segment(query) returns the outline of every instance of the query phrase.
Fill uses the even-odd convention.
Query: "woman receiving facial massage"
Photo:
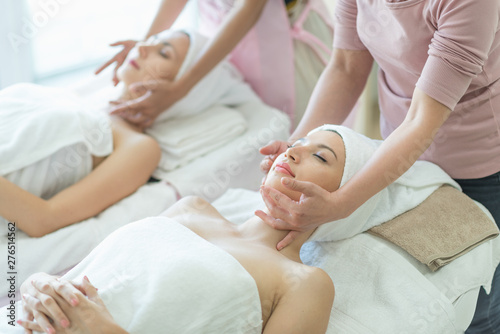
[[[106,102],[102,105],[91,104],[69,91],[30,84],[17,84],[0,91],[0,174],[0,223],[15,222],[16,227],[32,237],[39,237],[66,226],[94,216],[113,204],[134,192],[147,181],[159,163],[163,144],[158,135],[162,133],[162,126],[175,116],[198,113],[209,103],[221,96],[204,89],[213,96],[213,100],[193,103],[191,94],[164,113],[147,133],[125,121],[117,115],[109,115],[110,106]],[[139,43],[130,54],[126,65],[121,68],[118,74],[122,84],[121,99],[128,100],[140,97],[131,95],[129,88],[131,84],[147,80],[172,80],[191,65],[204,42],[199,36],[182,31],[164,31],[160,37],[154,36],[144,43]],[[219,71],[217,79],[224,75],[229,76],[228,71]]]

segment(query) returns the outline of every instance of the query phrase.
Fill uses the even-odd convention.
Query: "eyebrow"
[[[169,42],[168,41],[164,41],[160,43],[164,46],[171,47],[176,57],[177,57],[177,51],[173,45]]]
[[[330,147],[324,144],[318,144],[317,146],[320,148],[326,149],[332,152],[336,159],[337,161],[338,159],[338,158],[334,150]],[[297,139],[296,142],[300,142],[302,143],[306,141],[306,138],[304,137]]]
[[[337,156],[333,149],[328,146],[323,144],[319,144],[318,147],[326,149],[332,152],[336,159],[337,160],[338,160]]]

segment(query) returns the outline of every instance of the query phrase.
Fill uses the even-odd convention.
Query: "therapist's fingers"
[[[129,90],[135,93],[139,94],[143,94],[147,91],[153,91],[157,89],[162,83],[166,83],[168,81],[162,80],[149,80],[147,81],[137,82],[130,85],[130,86]]]
[[[298,203],[274,188],[263,185],[260,189],[261,189],[261,194],[266,205],[269,210],[271,215],[276,218],[282,219],[292,224],[294,223],[293,215],[291,213],[296,211]]]
[[[259,152],[264,155],[278,155],[286,150],[288,146],[288,143],[283,141],[275,140],[270,143],[269,144],[264,146],[259,149]]]
[[[254,214],[260,218],[268,225],[278,230],[290,230],[291,228],[290,224],[287,223],[287,222],[280,219],[277,219],[268,214],[261,210],[256,210]]]
[[[294,241],[301,233],[302,232],[296,231],[290,231],[277,245],[277,250],[281,250],[286,247]]]
[[[282,153],[285,152],[288,147],[288,143],[283,141],[279,141],[275,140],[269,144],[260,148],[259,151],[262,154],[267,156],[263,158],[260,164],[260,169],[265,173],[269,172],[269,171],[277,156]]]
[[[151,91],[147,91],[146,93],[138,98],[133,100],[123,101],[117,100],[119,101],[110,101],[110,105],[111,104],[117,105],[110,111],[110,114],[123,114],[123,115],[127,114],[134,115],[138,113],[143,113],[143,111],[149,107],[149,105],[146,100],[150,97],[152,93]]]
[[[309,197],[316,195],[316,187],[319,187],[318,186],[311,182],[295,180],[288,177],[284,177],[281,179],[281,183],[287,188],[301,193]]]

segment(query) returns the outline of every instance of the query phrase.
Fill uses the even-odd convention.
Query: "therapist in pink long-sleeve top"
[[[364,87],[374,59],[380,67],[378,77],[381,126],[384,143],[364,168],[340,189],[331,193],[309,183],[283,178],[282,182],[286,187],[300,191],[302,195],[299,201],[291,201],[276,190],[263,186],[262,191],[270,213],[255,212],[274,228],[293,230],[276,247],[283,248],[294,238],[297,232],[313,228],[321,224],[347,217],[364,202],[399,177],[418,159],[428,160],[437,164],[450,174],[462,187],[464,192],[487,207],[499,225],[500,216],[500,0],[337,0],[335,16],[334,54],[315,88],[304,117],[290,138],[289,143],[276,141],[261,149],[261,153],[267,155],[261,165],[265,171],[275,156],[298,138],[304,137],[308,131],[324,123],[341,124],[352,109]],[[497,267],[490,296],[481,290],[473,322],[466,333],[500,333],[500,271]]]

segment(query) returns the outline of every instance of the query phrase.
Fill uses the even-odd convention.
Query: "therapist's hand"
[[[135,83],[130,86],[129,90],[132,96],[141,96],[133,100],[123,101],[111,101],[110,103],[115,105],[110,114],[117,114],[130,123],[138,126],[143,129],[150,127],[158,116],[187,94],[188,91],[177,81],[172,81],[161,79],[156,80]]]
[[[266,174],[268,173],[273,164],[275,160],[281,153],[285,152],[290,145],[288,142],[276,140],[265,146],[260,148],[259,152],[263,155],[265,155],[264,159],[260,162],[260,169]]]
[[[119,80],[117,77],[117,71],[121,66],[124,62],[131,49],[138,43],[134,40],[123,40],[125,41],[120,41],[110,44],[110,46],[121,46],[124,48],[119,52],[115,56],[105,63],[95,71],[96,75],[113,63],[116,62],[115,68],[113,72],[113,76],[112,80],[115,86],[118,84]]]
[[[322,224],[347,217],[351,213],[346,204],[342,202],[340,191],[330,192],[315,184],[309,182],[294,180],[284,177],[281,181],[285,187],[302,193],[299,201],[295,201],[274,188],[266,186],[261,186],[261,194],[269,212],[268,214],[258,209],[255,214],[259,217],[267,224],[276,229],[291,231],[277,245],[277,249],[280,250],[290,244],[301,233],[317,227]]]

